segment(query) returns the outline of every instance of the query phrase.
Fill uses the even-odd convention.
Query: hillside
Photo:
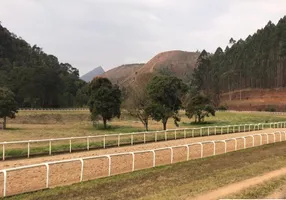
[[[79,70],[66,63],[60,63],[56,56],[47,54],[39,47],[35,45],[31,46],[26,41],[12,33],[0,24],[0,87],[6,87],[10,89],[15,93],[17,102],[19,103],[19,107],[70,107],[75,106],[76,96],[77,90],[81,88],[86,83],[79,79]]]
[[[199,52],[174,51],[166,51],[168,52],[163,52],[158,54],[152,58],[152,59],[139,69],[138,69],[136,73],[131,74],[126,78],[122,84],[125,86],[130,85],[137,81],[136,80],[137,76],[139,76],[145,74],[159,74],[170,75],[178,77],[186,81],[190,80],[194,69],[196,66],[197,59],[199,55]]]
[[[203,50],[198,61],[198,67],[195,71],[194,75],[193,82],[199,89],[221,100],[221,104],[228,103],[233,100],[230,96],[226,102],[225,96],[233,92],[246,89],[256,91],[257,89],[264,91],[265,95],[260,95],[259,99],[263,99],[261,105],[266,106],[270,103],[277,104],[281,104],[280,100],[276,99],[277,93],[272,93],[270,89],[282,88],[283,90],[286,86],[286,16],[281,18],[277,24],[270,22],[263,28],[258,30],[253,35],[249,35],[245,40],[240,39],[237,41],[231,38],[229,47],[227,46],[224,51],[222,48],[217,48],[216,52],[212,55]],[[252,99],[257,99],[259,95],[253,96],[249,92],[243,96],[246,96],[238,101],[245,101],[246,97],[249,102]],[[270,102],[267,100],[272,98],[277,100],[274,102]],[[281,111],[281,105],[277,105],[277,109]],[[281,103],[285,105],[286,103]]]
[[[87,73],[80,77],[80,79],[85,80],[83,81],[89,82],[95,77],[101,75],[105,73],[104,69],[100,66],[98,67],[97,67],[91,71]]]
[[[136,73],[144,64],[125,64],[127,65],[122,65],[118,67],[112,69],[108,71],[103,74],[102,75],[102,76],[107,78],[112,82],[116,84],[117,84],[121,85],[127,78],[135,75]]]

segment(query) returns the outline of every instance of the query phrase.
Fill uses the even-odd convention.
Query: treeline
[[[194,71],[192,83],[196,89],[201,90],[208,94],[212,94],[215,100],[219,102],[219,94],[247,88],[260,88],[264,89],[269,88],[278,88],[286,86],[286,15],[275,25],[270,21],[264,28],[260,29],[254,34],[249,36],[244,40],[241,39],[236,42],[232,37],[230,40],[230,48],[228,45],[224,51],[219,46],[213,55],[205,51],[202,52],[198,60],[198,66]]]
[[[35,45],[31,46],[24,40],[9,31],[0,24],[0,87],[7,87],[15,93],[15,97],[20,107],[24,108],[27,107],[37,108],[38,107],[47,108],[51,107],[55,108],[60,107],[68,107],[81,106],[81,99],[84,98],[84,89],[82,89],[86,84],[85,82],[79,79],[79,70],[66,63],[59,63],[57,56],[49,55],[42,51],[42,49]]]

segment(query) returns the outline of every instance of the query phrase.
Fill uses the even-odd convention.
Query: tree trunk
[[[4,116],[3,129],[6,129],[6,125],[7,121],[6,116]]]
[[[146,131],[148,131],[148,120],[144,122],[144,126]]]
[[[201,123],[201,117],[202,116],[198,115],[198,123]]]
[[[107,127],[107,121],[104,117],[103,119],[104,127],[105,130]]]
[[[164,120],[162,120],[163,126],[163,130],[166,130],[166,126],[167,122],[168,119]]]

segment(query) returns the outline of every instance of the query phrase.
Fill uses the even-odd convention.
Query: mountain
[[[198,67],[194,73],[194,82],[197,87],[207,93],[214,96],[219,100],[221,104],[226,104],[231,109],[261,110],[267,107],[273,107],[277,110],[286,110],[286,99],[285,95],[280,95],[285,93],[286,83],[286,15],[275,25],[270,20],[264,28],[258,30],[253,35],[249,35],[245,40],[240,39],[236,41],[231,37],[230,45],[223,50],[219,47],[214,54],[210,54],[205,51],[203,51],[198,60]]]
[[[144,74],[154,74],[152,75],[159,74],[175,76],[184,80],[185,81],[189,81],[191,78],[193,71],[196,67],[197,59],[201,53],[197,52],[193,52],[181,51],[175,50],[177,51],[169,51],[160,53],[155,56],[149,61],[144,65],[137,70],[136,73],[132,73],[128,75],[128,77],[124,79],[125,80],[120,83],[125,86],[131,85],[136,83],[137,79],[138,76],[142,76]]]
[[[0,24],[0,87],[7,87],[15,93],[16,99],[19,104],[19,107],[71,107],[76,106],[76,96],[77,90],[84,86],[85,82],[79,79],[79,71],[71,65],[67,63],[60,63],[56,56],[47,54],[39,47],[35,45],[32,46]]]
[[[145,65],[143,64],[126,64],[112,69],[104,73],[102,76],[107,78],[112,82],[116,84],[122,85],[121,84],[129,77],[134,76],[141,67]]]
[[[80,77],[80,79],[81,79],[87,82],[90,82],[94,77],[102,75],[105,71],[104,70],[100,65],[99,67],[97,67],[91,71]]]

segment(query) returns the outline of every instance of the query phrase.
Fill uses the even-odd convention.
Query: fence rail
[[[0,178],[0,188],[3,188],[1,196],[6,196],[58,186],[90,180],[122,173],[131,172],[142,169],[150,168],[165,164],[170,164],[183,161],[187,161],[192,159],[191,153],[196,153],[199,155],[193,158],[201,158],[229,152],[253,147],[271,143],[281,142],[286,140],[286,131],[278,131],[271,133],[263,133],[231,138],[223,140],[218,140],[199,142],[182,145],[160,148],[149,150],[104,155],[71,159],[67,160],[57,161],[18,167],[0,170],[0,175],[3,174],[2,178]],[[55,167],[63,167],[63,164],[70,164],[68,167],[73,173],[63,173],[52,168]],[[30,169],[33,169],[33,179],[29,179],[29,184],[23,184],[22,179],[28,178],[25,171]],[[97,162],[101,159],[105,160],[100,163],[90,165],[89,161]],[[100,170],[104,171],[103,175],[94,175]],[[63,179],[55,183],[54,182],[54,177],[61,178]],[[148,158],[142,159],[142,155],[145,155],[150,154]],[[145,163],[151,163],[147,166],[144,166]],[[73,176],[74,180],[68,180]],[[18,172],[16,175],[11,172]],[[21,186],[19,190],[17,184]]]
[[[85,142],[80,144],[80,148],[88,151],[92,148],[103,148],[126,145],[133,145],[137,143],[142,143],[163,141],[180,139],[185,138],[208,136],[213,135],[235,133],[253,131],[258,130],[262,130],[266,128],[286,128],[286,122],[275,122],[271,123],[245,124],[236,125],[220,126],[214,126],[195,128],[185,128],[171,129],[160,131],[137,132],[131,133],[125,133],[104,135],[90,136],[73,137],[63,138],[43,139],[35,140],[11,141],[0,142],[0,145],[2,145],[2,160],[5,160],[7,156],[6,154],[10,154],[6,149],[8,145],[12,145],[21,144],[26,145],[27,157],[28,158],[33,155],[37,155],[31,152],[32,147],[30,146],[34,143],[41,143],[48,144],[48,155],[52,155],[53,151],[53,143],[60,141],[64,141],[68,142],[68,152],[72,153],[71,152],[79,149],[78,147],[73,149],[73,143],[79,140],[85,140]],[[10,155],[10,157],[17,157],[14,155]],[[40,153],[46,153],[40,150],[39,149]],[[13,151],[15,148],[9,151]]]

